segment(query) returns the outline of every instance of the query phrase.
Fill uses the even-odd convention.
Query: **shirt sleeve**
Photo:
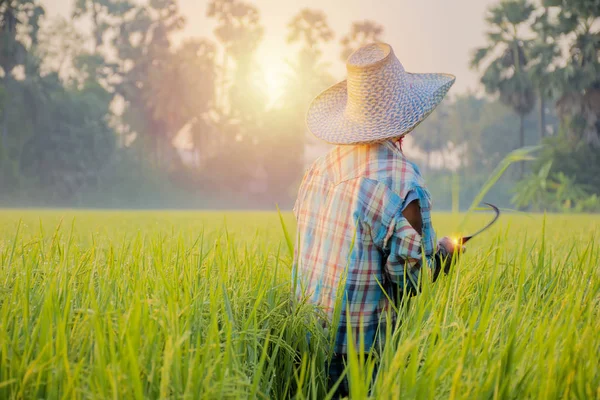
[[[411,190],[406,196],[404,200],[404,202],[401,208],[402,211],[404,211],[408,205],[412,202],[416,200],[418,200],[418,195],[417,195],[415,190]]]
[[[435,236],[431,223],[430,211],[431,203],[428,192],[420,187],[409,192],[404,201],[395,214],[388,228],[388,232],[382,244],[382,248],[388,255],[384,268],[387,276],[391,282],[396,284],[401,289],[413,293],[417,292],[421,269],[424,261],[430,268],[434,268],[435,242]],[[402,212],[409,203],[418,199],[421,210],[422,224],[422,234],[418,233],[403,216]]]

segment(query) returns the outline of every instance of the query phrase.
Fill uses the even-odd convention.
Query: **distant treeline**
[[[74,0],[72,20],[48,19],[39,0],[0,0],[0,67],[3,71],[0,83],[0,206],[35,206],[167,208],[256,208],[291,207],[307,160],[304,149],[313,139],[305,130],[304,113],[313,96],[336,81],[323,57],[323,45],[338,40],[341,61],[365,43],[385,40],[384,27],[373,21],[349,21],[349,31],[340,37],[332,31],[322,10],[302,9],[289,21],[287,41],[296,50],[282,94],[274,106],[269,104],[264,73],[255,54],[265,35],[258,8],[248,0],[211,0],[205,14],[217,24],[212,38],[189,38],[176,45],[173,36],[187,24],[174,0],[159,0],[143,3],[127,0]],[[536,161],[513,167],[489,195],[502,205],[534,210],[600,211],[600,8],[597,0],[544,1],[541,5],[523,0],[503,0],[488,10],[489,45],[473,52],[472,67],[480,69],[487,97],[465,94],[448,99],[412,135],[412,155],[421,154],[421,163],[439,209],[467,206],[500,160],[515,147],[545,143]],[[77,29],[79,20],[87,20],[88,32]]]

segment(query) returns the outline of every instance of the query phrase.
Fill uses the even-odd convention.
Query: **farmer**
[[[447,274],[450,263],[445,261],[460,249],[448,238],[443,238],[437,245],[431,221],[431,198],[417,167],[404,156],[401,145],[403,136],[409,133],[435,109],[455,81],[455,76],[444,74],[412,74],[406,72],[389,45],[378,43],[364,46],[353,53],[347,60],[347,79],[329,88],[314,99],[307,112],[307,126],[313,134],[324,141],[338,145],[312,165],[303,178],[294,209],[297,225],[297,245],[294,262],[297,295],[320,307],[328,317],[327,324],[332,324],[334,306],[338,301],[340,320],[336,327],[335,354],[329,368],[330,384],[335,383],[343,371],[348,345],[348,325],[352,330],[352,338],[357,349],[362,331],[366,352],[380,343],[387,324],[395,324],[395,318],[388,299],[400,302],[401,297],[418,293],[421,278],[435,281],[441,269]],[[338,394],[347,395],[348,383],[343,381]],[[421,274],[424,258],[427,271]]]

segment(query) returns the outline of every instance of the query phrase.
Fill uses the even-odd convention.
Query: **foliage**
[[[519,116],[521,122],[518,145],[514,148],[525,146],[524,120],[525,116],[530,113],[535,104],[535,96],[533,84],[527,70],[530,62],[528,53],[531,46],[531,40],[523,37],[521,33],[522,29],[528,22],[534,10],[534,6],[526,0],[503,0],[497,5],[490,7],[486,20],[492,29],[487,33],[489,45],[476,50],[471,61],[472,67],[480,67],[485,60],[490,59],[482,76],[481,80],[487,92],[499,95],[500,100],[511,107]],[[521,175],[524,167],[522,163]]]
[[[307,303],[296,301],[290,289],[291,259],[277,213],[119,212],[13,210],[0,213],[0,280],[4,283],[0,295],[0,398],[46,398],[69,397],[118,398],[325,398],[325,364],[330,348],[317,311]],[[370,361],[357,355],[349,357],[352,398],[384,398],[458,397],[463,398],[542,398],[595,398],[600,380],[599,338],[600,250],[597,245],[598,216],[522,216],[505,214],[494,228],[478,238],[448,276],[432,284],[424,280],[422,293],[400,307],[400,322],[377,355],[380,364],[372,388],[365,377]],[[440,234],[453,233],[462,215],[433,214],[435,226]],[[488,215],[472,215],[466,232],[487,221]],[[293,230],[292,216],[284,212],[283,219],[289,230]]]
[[[3,70],[5,76],[9,76],[17,66],[25,64],[27,59],[27,46],[36,47],[38,40],[38,33],[40,28],[39,21],[45,12],[38,0],[0,0],[0,30],[2,34],[0,41],[0,66]]]
[[[564,43],[563,47],[564,51],[556,55],[555,70],[552,75],[554,88],[558,97],[557,108],[563,120],[563,128],[568,136],[575,141],[581,141],[600,149],[600,79],[600,8],[596,0],[587,0],[566,1],[558,0],[546,0],[545,5],[557,11],[557,19],[550,24],[553,34]]]
[[[184,21],[174,0],[150,2],[147,7],[137,6],[122,17],[118,26],[119,34],[115,36],[112,43],[118,57],[118,82],[115,86],[116,93],[122,97],[127,106],[123,121],[140,142],[140,148],[149,153],[157,166],[168,167],[175,157],[172,141],[178,132],[187,122],[186,107],[175,107],[172,101],[178,90],[186,90],[181,85],[183,81],[179,75],[179,69],[171,48],[170,34],[182,28]]]
[[[214,18],[219,22],[214,32],[216,37],[224,46],[227,53],[236,59],[244,58],[247,55],[255,52],[263,36],[264,30],[260,23],[260,16],[257,8],[250,3],[239,0],[211,0],[208,5],[207,14],[208,18]]]
[[[537,211],[546,209],[556,211],[569,211],[596,212],[600,211],[600,205],[597,201],[600,190],[600,161],[597,156],[597,150],[583,143],[574,144],[564,135],[545,139],[545,145],[537,161],[534,169],[535,173],[526,178],[515,187],[515,195],[512,202],[518,206],[524,208],[528,207]]]
[[[81,68],[76,67],[76,59],[85,53],[84,47],[86,38],[74,25],[64,18],[60,17],[47,22],[41,29],[37,54],[41,61],[40,74],[45,75],[55,73],[64,81],[70,81],[76,79],[76,74]]]
[[[325,48],[336,36],[325,13],[317,9],[301,9],[289,20],[287,41],[298,52],[289,62],[282,96],[270,105],[265,90],[265,74],[256,58],[265,34],[259,9],[251,0],[210,0],[205,15],[216,23],[212,38],[177,38],[186,23],[176,0],[76,0],[73,5],[73,20],[48,20],[38,0],[0,0],[0,66],[5,72],[0,83],[0,201],[8,205],[25,198],[45,204],[101,204],[100,198],[110,198],[106,205],[131,204],[131,198],[164,199],[166,205],[184,204],[175,198],[189,196],[189,204],[202,204],[219,195],[223,197],[222,205],[234,201],[266,207],[291,205],[307,159],[303,151],[319,144],[306,130],[305,111],[313,97],[336,81],[324,56]],[[596,185],[596,175],[586,173],[586,160],[598,143],[598,13],[595,0],[547,0],[541,4],[520,0],[503,0],[490,8],[487,18],[489,29],[487,45],[473,54],[473,65],[481,68],[484,86],[493,97],[482,98],[469,93],[447,100],[411,134],[406,151],[419,150],[438,205],[449,206],[450,182],[460,181],[460,204],[469,204],[496,164],[515,148],[534,144],[555,132],[556,118],[561,119],[561,135],[569,140],[570,156],[552,160],[552,180],[564,175],[564,182]],[[338,43],[342,60],[361,45],[382,40],[385,28],[372,20],[354,21]],[[490,193],[506,206],[517,174],[512,171]],[[539,97],[539,116],[529,115]],[[520,115],[520,120],[510,117],[511,109]],[[159,194],[161,186],[173,196]],[[585,193],[597,193],[588,187]]]
[[[512,200],[515,205],[520,208],[528,208],[533,211],[578,212],[600,212],[600,201],[596,194],[589,194],[589,187],[575,183],[573,179],[560,172],[557,173],[550,178],[548,176],[551,164],[547,163],[537,174],[533,174],[520,181],[514,188],[515,195]]]
[[[2,139],[0,151],[0,185],[3,198],[15,196],[19,198],[25,197],[40,198],[49,203],[68,199],[75,194],[80,186],[94,180],[114,148],[114,133],[108,123],[109,107],[112,96],[96,82],[88,80],[79,84],[63,84],[58,75],[60,63],[55,72],[41,73],[42,57],[51,57],[55,45],[71,48],[72,42],[52,42],[38,39],[39,28],[38,21],[44,14],[43,8],[34,1],[13,2],[7,1],[2,4],[5,45],[12,41],[14,46],[18,45],[22,54],[5,52],[2,64],[5,74],[0,84],[3,93],[2,106]],[[74,32],[62,24],[55,27],[63,39]],[[14,67],[24,65],[24,77],[17,78],[12,74]],[[14,23],[24,25],[19,29]]]
[[[530,207],[536,210],[546,209],[559,210],[595,210],[593,196],[597,192],[594,172],[597,157],[594,153],[600,145],[600,116],[597,111],[600,107],[600,45],[598,28],[600,8],[595,0],[568,1],[550,0],[542,2],[541,8],[536,9],[525,1],[503,0],[498,5],[491,8],[487,23],[494,29],[489,35],[491,46],[477,50],[473,58],[473,65],[477,66],[485,59],[490,57],[490,52],[502,45],[506,48],[502,56],[491,61],[482,77],[482,82],[489,91],[499,91],[501,100],[510,105],[522,116],[528,112],[533,103],[534,87],[540,100],[539,124],[540,138],[544,139],[547,132],[547,111],[545,105],[547,100],[554,99],[557,113],[561,123],[560,138],[546,139],[547,148],[531,174],[523,179],[515,188],[513,203],[520,207]],[[533,38],[518,38],[522,24],[531,24]],[[525,142],[521,125],[521,146]],[[504,71],[504,67],[511,67],[512,73]]]
[[[424,172],[428,179],[438,174],[447,175],[449,170],[464,174],[468,180],[482,182],[492,170],[514,147],[514,134],[519,128],[519,123],[514,117],[510,109],[500,102],[466,93],[444,100],[433,113],[408,136],[407,151],[409,154],[414,145],[425,154],[424,163]],[[535,145],[538,140],[535,134],[538,121],[532,114],[524,119],[526,145]],[[555,123],[553,116],[550,112],[547,119],[547,123]],[[474,185],[469,191],[473,196],[478,187]],[[433,165],[429,160],[435,160],[437,164]]]
[[[305,8],[294,15],[287,25],[288,30],[287,43],[298,48],[296,59],[288,60],[289,72],[285,82],[285,91],[277,105],[269,113],[267,128],[271,130],[269,141],[264,153],[274,165],[269,183],[272,188],[271,196],[281,201],[283,195],[294,200],[306,162],[304,152],[305,146],[316,143],[317,139],[307,131],[305,120],[306,110],[313,98],[336,81],[329,71],[329,64],[323,61],[324,46],[334,38],[334,33],[329,24],[327,17],[322,11]]]
[[[439,105],[432,114],[415,129],[410,136],[413,142],[419,149],[425,153],[425,171],[428,171],[431,166],[432,155],[434,152],[442,156],[437,159],[443,159],[445,152],[458,143],[452,143],[451,130],[447,123],[450,116],[448,109],[454,106],[457,103],[451,103],[447,100]],[[468,142],[463,136],[457,140]]]
[[[127,0],[75,0],[72,15],[74,19],[79,19],[88,16],[92,23],[92,33],[94,48],[94,53],[98,53],[105,42],[105,37],[113,25],[115,16],[129,12],[134,6]],[[166,3],[163,3],[163,6],[170,6]]]
[[[530,206],[536,210],[543,210],[550,202],[550,194],[548,191],[548,177],[552,163],[548,162],[536,173],[529,176],[519,182],[514,189],[515,194],[512,201],[517,207],[522,208]]]
[[[218,64],[218,79],[220,83],[213,103],[211,123],[215,129],[207,131],[217,136],[212,142],[214,150],[206,163],[206,170],[211,172],[211,176],[207,177],[208,189],[224,191],[230,193],[249,193],[256,174],[264,169],[263,162],[257,151],[263,143],[267,109],[267,97],[264,89],[264,81],[260,67],[256,59],[256,52],[263,38],[264,32],[258,9],[251,3],[239,0],[212,0],[208,6],[207,16],[217,20],[218,24],[214,31],[216,37],[223,48],[223,61]]]
[[[94,179],[97,172],[103,167],[113,150],[115,139],[114,133],[107,123],[108,105],[106,92],[98,86],[89,86],[79,90],[56,90],[48,98],[40,99],[43,103],[38,105],[38,109],[44,111],[39,115],[35,115],[37,127],[46,126],[46,129],[35,129],[34,134],[25,145],[21,158],[21,167],[30,184],[50,195],[60,199],[68,198],[76,192],[80,186]],[[61,121],[57,125],[54,121]]]
[[[349,33],[340,40],[342,47],[341,58],[344,63],[346,61],[353,51],[367,44],[377,42],[381,42],[384,31],[384,27],[376,22],[368,20],[353,22]]]
[[[327,71],[328,65],[322,61],[323,46],[334,38],[334,33],[329,26],[326,15],[320,10],[303,9],[291,19],[288,25],[288,34],[287,41],[291,44],[298,44],[300,48],[296,62],[293,66],[293,74],[289,77],[283,102],[291,109],[298,108],[305,111],[310,101],[321,91],[333,83],[334,79]]]
[[[3,188],[6,194],[14,190],[26,190],[33,196],[43,192],[49,199],[66,200],[75,192],[79,186],[93,179],[113,149],[115,136],[106,119],[110,95],[98,86],[92,84],[81,89],[62,87],[56,75],[50,75],[42,78],[13,83],[13,98],[14,112],[7,116],[7,125],[13,129],[19,129],[21,133],[18,142],[13,142],[10,148],[22,150],[2,159],[4,166],[12,165],[12,168],[3,169]]]

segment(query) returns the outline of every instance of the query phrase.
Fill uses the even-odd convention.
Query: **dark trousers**
[[[328,388],[330,391],[338,381],[342,375],[343,375],[347,365],[346,354],[335,354],[332,358],[328,368],[329,380],[328,384]],[[343,380],[342,380],[337,388],[333,397],[335,399],[341,398],[349,396],[349,385],[347,376],[344,376]],[[378,365],[376,363],[373,371],[372,382],[374,382],[377,372]]]

